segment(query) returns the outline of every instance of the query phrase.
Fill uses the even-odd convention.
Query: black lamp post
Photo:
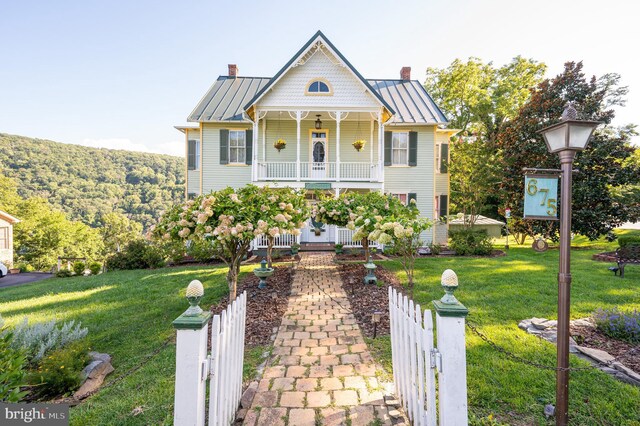
[[[319,114],[316,115],[317,118],[315,122],[315,129],[319,130],[322,129],[322,121],[320,119],[321,115]]]
[[[558,153],[560,159],[562,175],[560,204],[560,243],[558,285],[557,359],[556,386],[556,424],[564,426],[568,424],[569,352],[570,287],[571,283],[570,262],[570,249],[572,198],[572,165],[577,152],[585,149],[593,132],[600,122],[577,120],[577,112],[570,101],[566,106],[562,116],[562,121],[556,124],[540,130],[550,153]]]

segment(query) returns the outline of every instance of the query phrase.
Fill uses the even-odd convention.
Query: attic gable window
[[[306,93],[310,95],[332,95],[332,90],[329,83],[325,80],[321,79],[315,79],[310,82],[307,86]]]

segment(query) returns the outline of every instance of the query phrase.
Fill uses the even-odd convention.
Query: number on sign
[[[556,216],[557,214],[557,207],[556,200],[551,198],[547,200],[547,214],[550,216]]]
[[[530,179],[528,184],[527,186],[527,190],[528,194],[532,196],[537,194],[538,190],[536,184],[537,186],[537,180],[535,179]]]

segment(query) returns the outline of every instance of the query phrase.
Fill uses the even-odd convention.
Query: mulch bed
[[[578,345],[601,350],[606,351],[624,365],[636,372],[640,373],[640,345],[636,345],[609,337],[600,332],[597,328],[593,327],[572,325],[571,328],[571,335],[576,341]]]
[[[364,255],[363,251],[345,249],[343,253],[335,255],[335,260],[342,261],[365,261]],[[383,260],[385,259],[376,253],[371,255],[374,260]]]
[[[390,285],[400,291],[404,292],[402,285],[394,273],[377,264],[377,268],[375,272],[379,284],[382,282],[384,285],[378,285],[364,284],[363,280],[366,274],[366,271],[362,264],[339,264],[338,267],[343,283],[343,287],[349,300],[354,315],[364,335],[368,337],[373,337],[373,325],[371,316],[373,312],[378,311],[382,312],[381,321],[377,327],[377,335],[386,335],[390,333],[389,326],[389,313],[388,286]]]
[[[288,266],[276,266],[273,275],[267,279],[267,288],[258,290],[259,279],[252,274],[248,274],[237,284],[237,292],[239,296],[243,291],[247,290],[247,310],[245,336],[246,346],[250,347],[270,344],[274,328],[279,327],[282,318],[286,311],[293,278],[293,269]],[[228,295],[217,304],[212,306],[210,310],[214,315],[222,312],[229,304]]]
[[[615,251],[613,252],[605,252],[597,254],[592,255],[592,260],[606,262],[617,262],[616,254]]]

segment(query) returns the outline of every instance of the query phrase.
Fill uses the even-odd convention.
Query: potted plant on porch
[[[274,142],[274,147],[279,151],[280,151],[285,148],[286,148],[286,142],[284,139],[280,138]]]
[[[363,139],[357,139],[359,140],[355,140],[352,144],[353,147],[359,152],[363,149],[366,144],[366,141]]]

